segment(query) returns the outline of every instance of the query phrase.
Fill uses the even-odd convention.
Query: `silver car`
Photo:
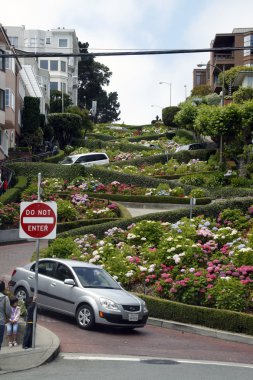
[[[145,302],[141,299],[123,289],[105,270],[98,266],[91,264],[79,261],[63,259],[45,258],[38,261],[38,295],[37,302],[38,306],[60,313],[66,314],[75,317],[78,325],[83,329],[92,329],[97,324],[134,328],[145,326],[148,316],[148,312]],[[18,267],[13,271],[9,285],[11,292],[20,299],[25,300],[33,295],[35,284],[35,272],[36,262],[32,262],[22,267]]]

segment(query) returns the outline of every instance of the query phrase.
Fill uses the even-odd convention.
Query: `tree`
[[[225,87],[227,90],[231,87],[233,86],[234,81],[237,76],[239,72],[244,71],[253,71],[253,67],[251,66],[235,66],[228,70],[224,71],[224,77]],[[223,72],[222,72],[220,73],[219,74],[219,82],[222,83]]]
[[[194,129],[203,135],[209,136],[218,144],[223,140],[223,149],[228,158],[232,158],[237,155],[242,153],[245,140],[243,131],[243,127],[241,110],[239,106],[234,104],[231,104],[223,107],[202,105],[199,109],[194,122]]]
[[[202,85],[195,86],[191,91],[191,96],[205,96],[212,93],[211,87],[209,85],[205,84],[200,84]]]
[[[55,139],[57,140],[61,149],[63,149],[67,145],[72,145],[73,138],[77,138],[81,137],[82,123],[82,117],[76,114],[66,113],[58,114],[60,113],[48,114],[48,121],[54,132]]]
[[[120,104],[118,101],[118,96],[117,92],[111,92],[108,94],[103,88],[103,86],[108,86],[110,82],[110,78],[112,74],[108,67],[96,61],[90,56],[88,57],[82,57],[79,63],[79,74],[78,81],[79,85],[78,90],[78,105],[82,108],[87,108],[89,111],[92,107],[92,101],[97,100],[97,115],[99,115],[102,121],[100,122],[111,122],[119,119],[120,112],[119,110]],[[89,44],[79,42],[80,51],[84,53],[88,51]]]
[[[92,131],[93,129],[93,124],[90,118],[90,116],[88,110],[80,108],[81,107],[75,106],[70,106],[72,107],[68,107],[66,111],[68,113],[76,114],[80,116],[81,118],[82,128],[84,132],[84,136],[86,135],[87,131]]]
[[[174,123],[174,118],[178,111],[179,113],[180,109],[180,108],[176,106],[169,106],[171,107],[166,107],[162,109],[162,118],[164,125],[168,126],[169,127],[175,127],[176,125],[175,121]]]
[[[43,142],[43,132],[41,127],[42,125],[42,120],[40,112],[40,99],[33,97],[24,97],[24,104],[22,116],[22,128],[21,133],[20,144],[23,144],[27,146],[31,152],[37,152],[41,146]]]
[[[52,90],[51,92],[50,90],[50,113],[62,113],[62,96],[63,94],[63,102],[64,110],[65,110],[70,106],[73,104],[71,99],[69,95],[60,91],[56,90]]]
[[[193,124],[194,126],[194,121],[197,114],[197,107],[195,103],[193,103],[186,101],[188,102],[181,103],[180,107],[180,111],[178,111],[174,118],[175,123],[180,127],[191,130],[193,131],[194,129]]]

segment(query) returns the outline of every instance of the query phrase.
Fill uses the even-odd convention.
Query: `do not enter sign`
[[[20,207],[20,221],[19,238],[52,239],[56,237],[57,211],[57,206],[56,202],[21,202]]]

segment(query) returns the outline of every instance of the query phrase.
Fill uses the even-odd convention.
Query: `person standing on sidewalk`
[[[9,341],[9,347],[16,346],[18,345],[17,340],[17,335],[18,331],[20,314],[21,310],[19,306],[18,305],[18,299],[17,297],[13,297],[10,299],[11,311],[11,316],[7,324],[7,334]]]
[[[36,304],[36,296],[29,298],[26,303],[27,310],[26,321],[26,326],[23,339],[23,343],[22,347],[25,349],[31,348],[32,346],[33,326],[33,315]]]
[[[10,318],[11,314],[11,309],[9,297],[5,295],[5,285],[4,281],[0,281],[0,351],[3,340],[5,331],[5,328],[6,320]]]

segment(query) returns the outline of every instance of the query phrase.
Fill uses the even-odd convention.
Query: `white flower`
[[[190,268],[189,271],[190,273],[194,273],[195,272],[195,268]]]
[[[143,272],[147,271],[147,268],[142,266],[139,266],[140,271]]]

